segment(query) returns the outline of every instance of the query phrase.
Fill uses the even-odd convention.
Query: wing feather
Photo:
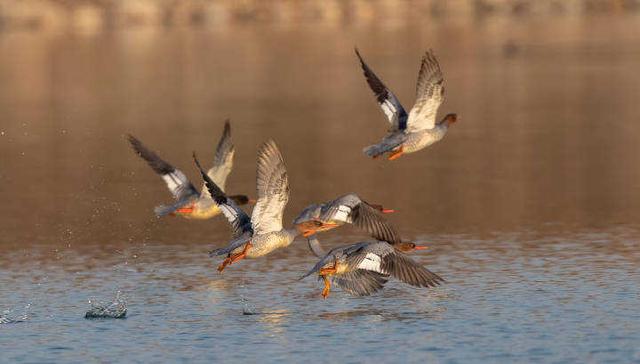
[[[248,235],[249,237],[253,234],[253,230],[251,220],[247,214],[240,208],[236,204],[233,200],[227,197],[224,193],[203,170],[194,152],[193,156],[194,161],[201,174],[206,186],[214,200],[231,225],[233,230],[233,240],[236,241],[240,240]]]
[[[283,230],[282,221],[284,209],[289,199],[289,186],[288,177],[285,164],[281,153],[273,140],[269,140],[262,144],[258,152],[257,171],[257,189],[258,199],[252,213],[252,219],[255,233],[260,234]]]
[[[416,101],[409,114],[407,125],[408,131],[418,131],[427,129],[431,129],[435,126],[435,122],[438,109],[444,100],[444,79],[438,62],[432,50],[428,50],[423,56],[417,82],[416,91]]]
[[[235,152],[235,148],[231,138],[231,132],[230,121],[226,119],[222,135],[217,146],[212,168],[207,171],[207,175],[216,183],[222,191],[225,191],[226,181],[233,167],[233,161]],[[202,195],[206,196],[210,196],[207,187],[203,186],[202,191]]]
[[[357,48],[356,47],[355,52],[359,60],[368,84],[376,97],[378,103],[390,122],[393,130],[405,130],[407,123],[407,113],[396,96],[389,90],[362,58]]]
[[[155,172],[161,176],[176,201],[186,202],[192,198],[198,196],[198,192],[188,179],[184,173],[162,159],[154,152],[149,149],[139,140],[132,135],[128,135],[128,139],[135,152],[148,163],[148,164]]]
[[[388,275],[382,274],[377,272],[359,269],[357,270],[345,273],[335,276],[333,280],[337,285],[350,294],[354,296],[368,296],[382,289],[388,280]]]
[[[402,253],[394,250],[382,257],[382,272],[389,274],[408,284],[419,287],[434,287],[444,282],[443,278],[420,265],[412,259]]]
[[[361,202],[353,208],[352,216],[353,224],[361,230],[365,231],[378,240],[387,242],[392,244],[401,241],[399,234],[393,226],[375,209],[365,202]]]

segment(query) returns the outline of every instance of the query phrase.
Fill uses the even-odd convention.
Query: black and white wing
[[[428,50],[423,56],[417,82],[416,91],[416,101],[409,114],[407,126],[408,131],[419,131],[434,128],[438,109],[444,100],[444,79],[438,62],[432,50]]]
[[[392,252],[382,257],[381,266],[383,272],[389,274],[410,285],[418,287],[434,287],[439,285],[444,282],[444,279],[419,264],[409,257],[399,251],[393,250]]]
[[[214,200],[231,225],[233,230],[232,241],[227,247],[215,250],[210,253],[212,255],[218,255],[227,254],[248,241],[253,234],[253,230],[250,217],[241,209],[236,204],[233,200],[227,197],[224,193],[203,170],[194,152],[193,158],[205,182],[205,185]]]
[[[134,150],[140,157],[144,159],[155,172],[160,175],[167,185],[177,203],[174,205],[176,209],[191,199],[198,196],[198,192],[188,179],[184,173],[163,160],[155,153],[149,149],[139,140],[132,135],[128,135],[128,139]]]
[[[408,115],[398,99],[384,84],[376,75],[366,63],[361,56],[357,48],[356,47],[355,52],[359,60],[368,84],[375,95],[377,101],[391,124],[391,130],[402,130],[406,129]]]
[[[353,224],[361,230],[365,231],[377,240],[384,241],[391,243],[397,243],[401,242],[401,238],[395,228],[383,217],[381,213],[369,205],[365,202],[362,202],[353,209],[352,216]]]
[[[444,280],[439,276],[420,265],[404,254],[398,251],[392,246],[384,242],[378,242],[369,244],[349,254],[348,262],[349,266],[355,269],[360,269],[367,270],[393,276],[405,283],[419,287],[433,287],[441,284]]]
[[[399,235],[393,226],[384,218],[380,212],[362,200],[356,194],[352,193],[341,197],[329,203],[324,206],[320,217],[322,221],[338,221],[355,225],[358,228],[366,232],[378,240],[390,242],[388,243],[400,242]]]
[[[260,234],[282,230],[283,226],[282,224],[283,212],[289,198],[289,185],[287,173],[283,158],[277,146],[273,140],[269,140],[262,144],[258,151],[257,172],[257,190],[258,198],[252,213],[252,220],[255,233]]]
[[[225,191],[226,181],[232,169],[235,151],[234,145],[231,138],[230,120],[226,120],[221,138],[220,139],[217,146],[212,168],[207,171],[207,174],[216,185],[223,191]],[[201,194],[208,197],[210,196],[207,188],[203,186]]]

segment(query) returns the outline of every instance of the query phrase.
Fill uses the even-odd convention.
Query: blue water
[[[417,289],[392,281],[380,294],[356,299],[336,289],[326,301],[320,297],[321,283],[311,279],[299,282],[296,277],[314,262],[303,242],[268,259],[238,263],[219,275],[201,246],[157,245],[150,243],[112,258],[95,261],[88,255],[64,254],[48,264],[33,268],[34,251],[10,252],[0,270],[4,282],[0,289],[3,308],[19,314],[29,304],[25,321],[0,326],[0,345],[6,362],[167,361],[302,361],[378,362],[383,361],[432,362],[640,362],[640,311],[638,307],[640,276],[638,245],[632,238],[634,231],[620,229],[614,232],[573,233],[543,238],[516,234],[494,234],[489,239],[466,236],[429,236],[432,252],[414,257],[447,279],[447,284],[435,289]],[[120,320],[84,320],[90,296],[111,299],[119,289],[128,302],[128,318]]]

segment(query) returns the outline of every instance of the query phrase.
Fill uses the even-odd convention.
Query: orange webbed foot
[[[322,292],[322,297],[325,299],[329,296],[330,290],[331,285],[329,279],[324,275],[322,275],[322,277],[324,281],[324,288]]]
[[[229,257],[225,259],[217,268],[218,272],[222,273],[223,271],[226,267],[231,261],[231,257]]]
[[[394,150],[388,158],[389,161],[395,160],[399,158],[404,154],[403,148],[402,146],[395,150]]]
[[[230,265],[240,260],[245,258],[247,254],[247,251],[251,248],[251,244],[249,241],[244,247],[243,251],[239,254],[231,255],[224,260],[218,267],[217,269],[220,273],[224,270],[227,265]]]

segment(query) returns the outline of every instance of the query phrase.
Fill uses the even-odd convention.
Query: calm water
[[[91,36],[11,32],[0,34],[0,209],[0,323],[0,338],[2,361],[40,362],[225,360],[268,361],[332,360],[342,362],[408,361],[413,362],[640,362],[640,224],[640,164],[639,155],[640,33],[640,17],[529,18],[390,23],[375,28],[360,25],[308,26],[239,25],[223,29],[129,30]],[[336,290],[328,300],[320,299],[321,284],[313,279],[296,281],[314,262],[303,240],[262,260],[243,261],[219,275],[206,251],[225,242],[230,233],[224,220],[192,221],[174,218],[155,219],[152,206],[171,200],[160,179],[131,152],[123,135],[133,133],[198,182],[190,157],[192,149],[210,161],[225,117],[231,117],[237,153],[228,188],[231,193],[255,193],[255,152],[260,141],[273,136],[282,149],[289,171],[292,195],[284,217],[288,223],[305,205],[351,191],[399,211],[390,217],[406,238],[428,243],[433,249],[415,257],[449,282],[434,290],[418,290],[394,282],[378,295],[356,299]],[[360,149],[381,136],[387,126],[361,76],[352,48],[355,44],[382,78],[408,106],[411,102],[420,55],[426,47],[435,49],[445,74],[448,98],[440,112],[457,112],[461,119],[442,143],[393,163],[367,160]],[[124,320],[84,320],[90,300],[111,301],[119,290],[127,300],[128,314]],[[347,228],[322,235],[328,247],[366,238]]]

